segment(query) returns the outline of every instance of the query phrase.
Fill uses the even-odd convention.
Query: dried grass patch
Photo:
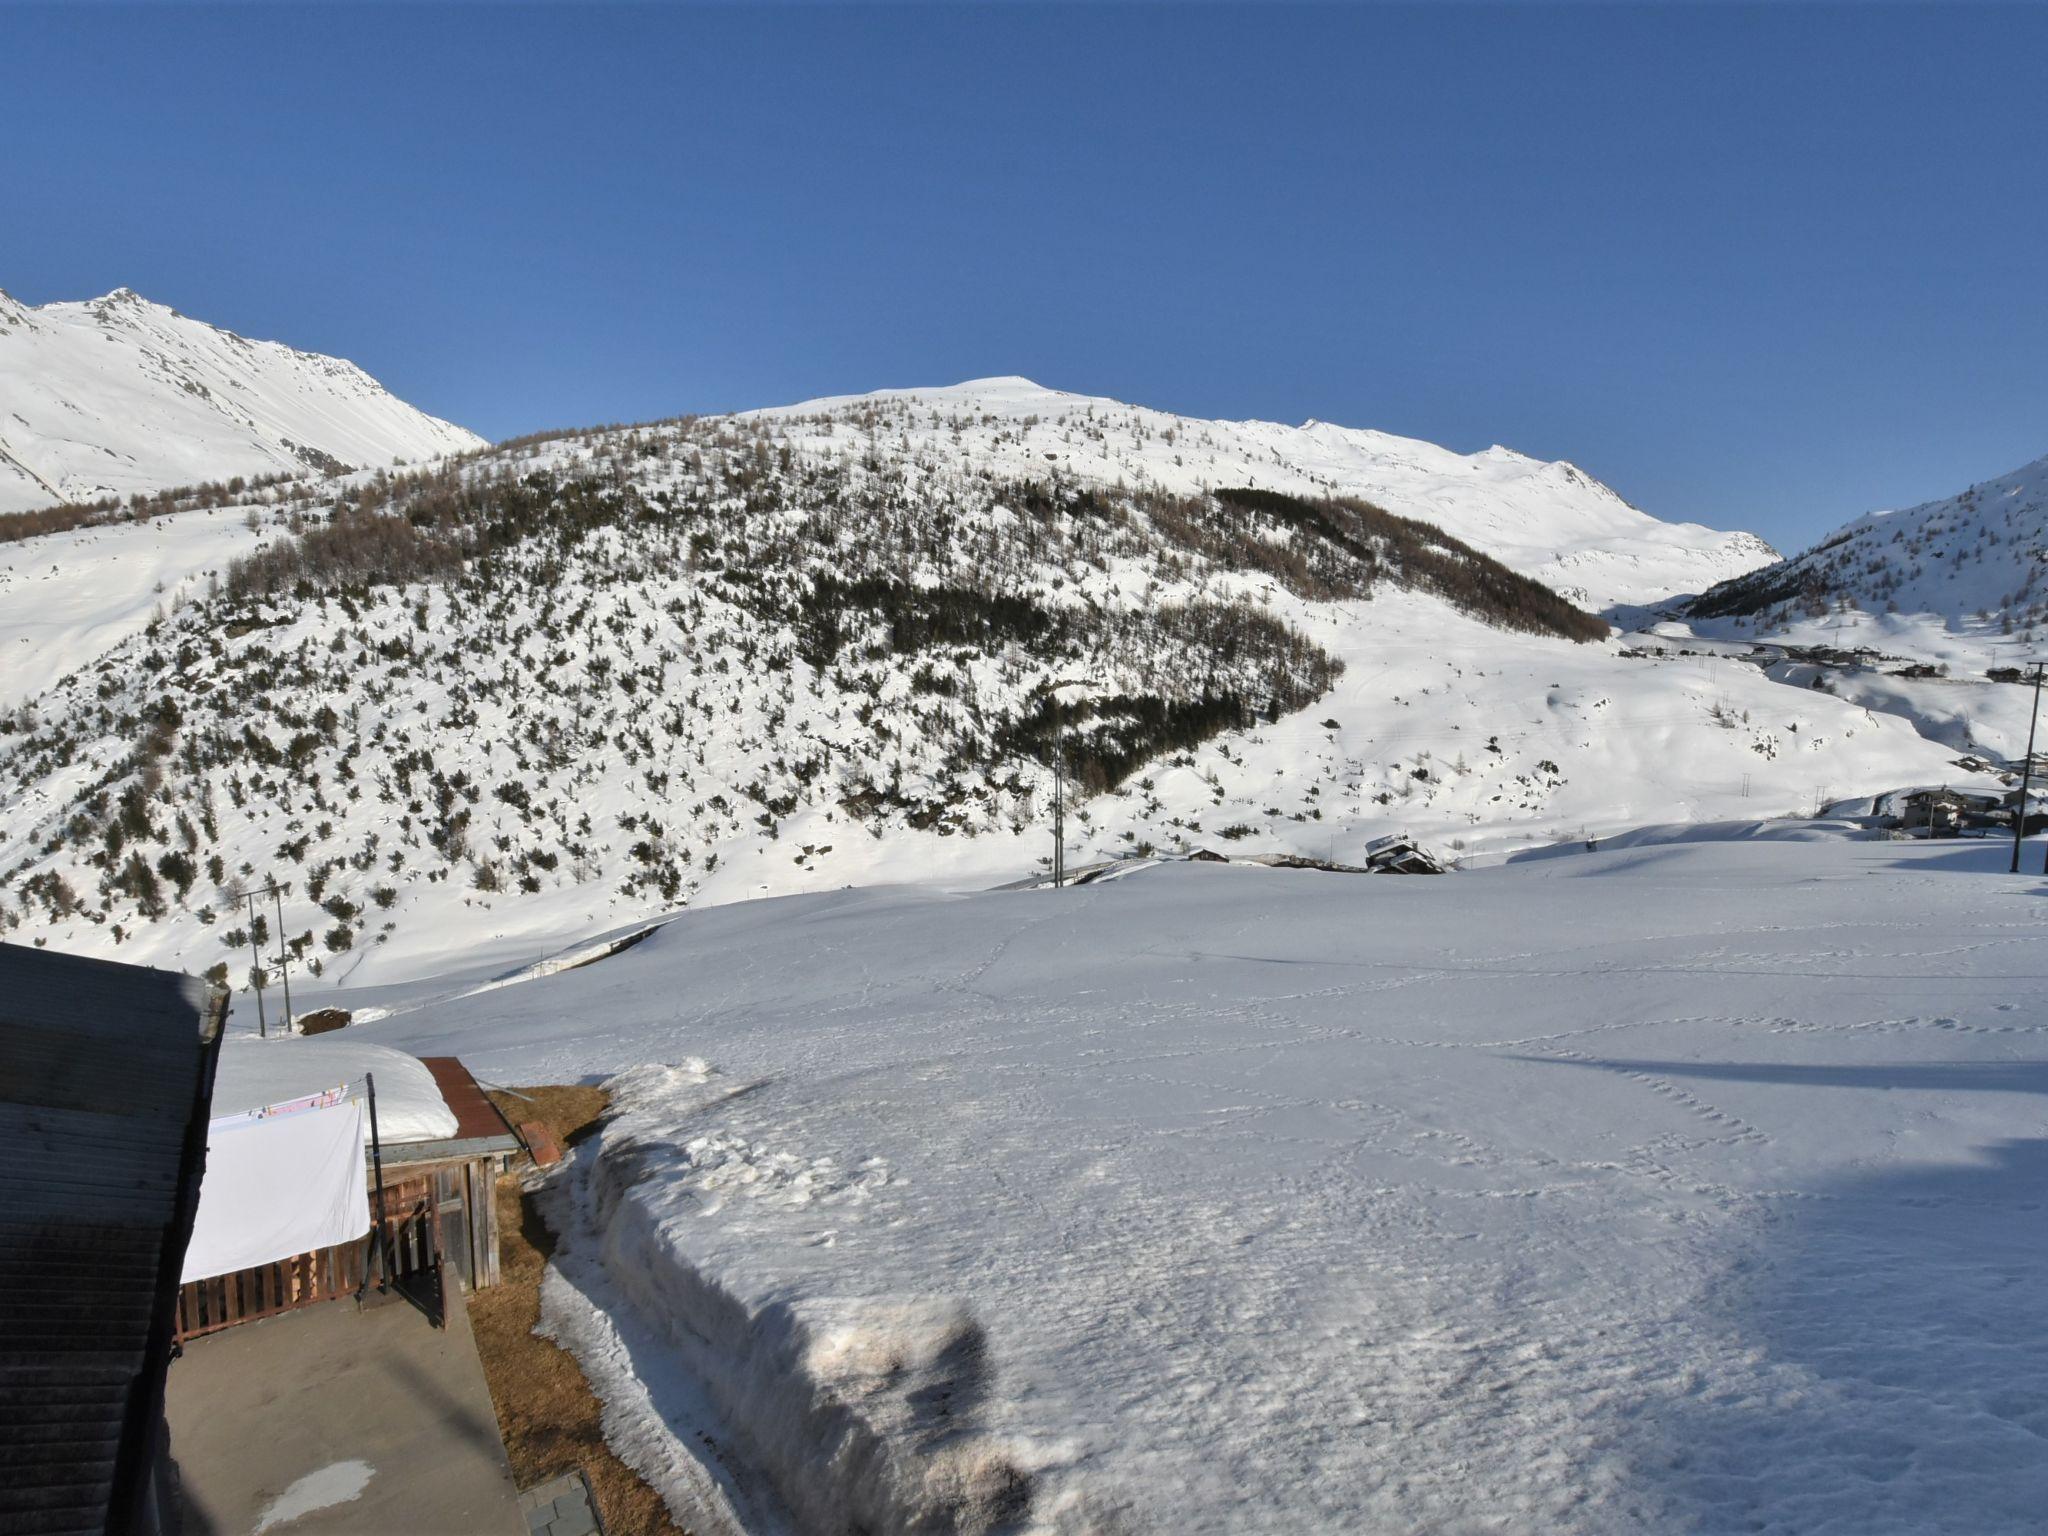
[[[682,1536],[656,1491],[614,1455],[603,1438],[601,1407],[572,1355],[532,1331],[539,1320],[539,1286],[555,1238],[522,1191],[517,1172],[500,1177],[496,1193],[501,1245],[501,1284],[469,1297],[469,1314],[515,1478],[522,1489],[580,1466],[589,1480],[609,1536]],[[542,1086],[489,1095],[510,1122],[538,1121],[550,1128],[563,1148],[592,1131],[608,1100],[603,1090],[587,1086]]]

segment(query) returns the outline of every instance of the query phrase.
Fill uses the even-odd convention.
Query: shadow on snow
[[[1990,1533],[2041,1530],[2048,1498],[2048,1138],[1992,1142],[1966,1162],[1897,1166],[1793,1197],[1767,1198],[1763,1241],[1709,1290],[1702,1314],[1681,1321],[1698,1330],[1697,1369],[1646,1416],[1651,1449],[1636,1460],[1644,1492],[1669,1507],[1680,1528],[1703,1532]],[[1832,1088],[2048,1094],[2048,1061],[1839,1066],[1603,1060],[1560,1064],[1667,1076]]]

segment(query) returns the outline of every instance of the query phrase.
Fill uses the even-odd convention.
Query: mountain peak
[[[1060,393],[1025,376],[1019,375],[1001,375],[976,378],[963,381],[942,392],[977,392],[1011,391],[1053,394]]]
[[[130,287],[121,286],[98,298],[87,301],[84,308],[97,315],[145,310],[164,310],[164,306],[156,305]]]
[[[251,342],[149,300],[125,285],[95,299],[26,306],[0,295],[0,320],[9,339],[0,359],[0,512],[27,510],[66,500],[88,502],[232,478],[288,477],[349,467],[428,459],[481,447],[483,439],[401,402],[354,366],[271,342]]]

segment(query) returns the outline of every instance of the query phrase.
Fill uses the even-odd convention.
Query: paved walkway
[[[173,1456],[182,1477],[188,1536],[521,1536],[530,1530],[520,1508],[459,1286],[450,1286],[447,1329],[438,1331],[403,1301],[359,1310],[346,1299],[234,1328],[189,1343],[168,1374],[167,1410]]]
[[[587,1483],[580,1471],[565,1474],[528,1490],[520,1496],[520,1506],[532,1536],[602,1536],[602,1529]]]

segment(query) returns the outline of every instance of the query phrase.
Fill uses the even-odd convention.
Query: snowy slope
[[[1157,486],[1181,492],[1244,484],[1309,495],[1355,496],[1439,527],[1590,609],[1652,604],[1705,588],[1774,560],[1776,552],[1753,534],[1662,522],[1630,506],[1607,487],[1569,463],[1539,461],[1499,446],[1468,456],[1426,442],[1315,421],[1296,427],[1276,423],[1201,420],[1045,388],[1026,378],[974,380],[946,388],[898,390],[816,400],[752,415],[781,421],[851,423],[886,450],[936,453],[1009,474],[1053,470],[1079,480]]]
[[[234,335],[121,289],[97,300],[30,307],[0,292],[0,513],[221,480],[418,461],[482,446],[482,438],[397,400],[351,362]]]
[[[1711,637],[1739,637],[1824,652],[1876,652],[1860,665],[1790,665],[1779,674],[1802,686],[1819,677],[1843,696],[1910,721],[1931,738],[2014,760],[2025,753],[2032,690],[1986,677],[1989,672],[2022,669],[2038,657],[2048,620],[2048,457],[1951,497],[1856,519],[1797,556],[1723,583],[1680,610],[1689,631]],[[1939,669],[1939,677],[1915,678],[1897,675],[1916,664]]]
[[[1840,1531],[1998,1536],[2036,1529],[2047,1491],[2042,1186],[2041,879],[2006,877],[2001,849],[1839,840],[1646,847],[1410,881],[1179,864],[1059,895],[855,891],[698,911],[599,965],[364,1025],[367,1039],[461,1057],[494,1082],[561,1082],[614,1072],[620,1114],[568,1168],[546,1318],[615,1406],[612,1439],[673,1497],[686,1525],[708,1485],[755,1531],[1326,1532]]]
[[[28,699],[89,664],[200,589],[234,559],[254,549],[272,530],[263,514],[251,528],[247,508],[190,511],[136,522],[122,521],[97,524],[27,540],[0,542],[0,713]]]
[[[1766,631],[1798,618],[1820,618],[1845,605],[1869,613],[1942,616],[1956,624],[1996,625],[2003,634],[2048,623],[2048,457],[1955,495],[1902,510],[1873,512],[1847,524],[1798,556],[1732,580],[1687,606],[1698,618],[1745,618]]]
[[[361,492],[337,527],[378,550],[472,552],[439,579],[363,581],[333,569],[282,568],[270,596],[201,598],[0,722],[0,925],[62,945],[205,968],[245,963],[231,892],[259,871],[288,881],[287,928],[299,957],[369,983],[445,969],[451,949],[520,963],[568,940],[692,904],[907,878],[986,886],[1030,875],[1048,856],[1051,744],[1043,690],[1057,680],[1104,709],[1072,721],[1077,778],[1067,846],[1073,860],[1209,848],[1355,859],[1371,837],[1407,830],[1478,855],[1664,822],[1787,814],[1827,798],[1966,776],[1908,725],[1735,663],[1720,667],[1517,626],[1420,584],[1396,554],[1364,563],[1339,542],[1218,497],[1107,485],[1044,459],[1094,441],[1087,407],[1053,433],[1038,427],[885,428],[862,409],[844,420],[812,412],[568,436]],[[1118,453],[1193,452],[1198,432],[1186,423]],[[1254,465],[1216,458],[1218,476],[1253,478]],[[28,566],[61,565],[29,540]]]

